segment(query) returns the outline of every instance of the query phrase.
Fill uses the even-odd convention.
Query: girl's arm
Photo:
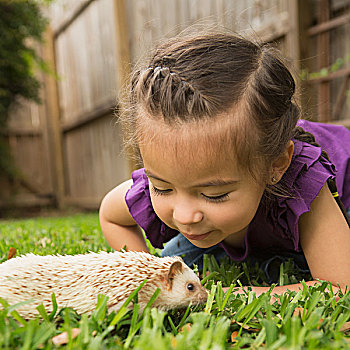
[[[118,250],[126,246],[127,250],[142,251],[149,252],[141,230],[134,220],[131,216],[125,201],[125,197],[126,193],[131,186],[133,182],[132,180],[128,180],[110,191],[104,198],[101,204],[99,214],[101,229],[108,243],[113,249]]]
[[[296,284],[294,284],[274,287],[274,288],[271,293],[270,302],[272,305],[278,299],[274,296],[275,294],[280,295],[288,291],[292,291],[297,292],[303,289],[303,285],[300,283]],[[255,293],[257,297],[264,293],[266,293],[269,289],[270,291],[270,287],[260,287],[252,286],[248,287],[247,286],[243,287],[243,291],[241,287],[233,293],[237,295],[242,294],[249,291],[250,290]],[[319,281],[308,281],[304,283],[308,286],[313,286],[320,283]],[[332,286],[332,291],[335,295],[339,291],[339,287]],[[225,291],[223,292],[225,292],[230,288],[226,287],[222,289]],[[336,300],[339,298],[337,295]]]
[[[350,230],[346,221],[338,205],[332,195],[326,183],[312,204],[310,212],[303,214],[299,221],[300,242],[312,275],[315,278],[332,282],[332,286],[340,286],[342,290],[350,286]]]
[[[301,289],[302,291],[303,287],[302,285],[303,284],[299,283],[298,284],[294,284],[274,287],[273,291],[272,291],[271,295],[277,294],[279,295],[284,293],[288,291],[293,291],[297,292]],[[243,287],[246,292],[250,290],[256,293],[256,296],[260,296],[262,294],[266,292],[271,288],[269,287],[261,287],[252,286],[248,287]],[[305,282],[307,286],[313,286],[320,283],[319,281],[309,281]],[[338,290],[338,288],[334,286],[332,287],[334,294],[336,294]],[[236,293],[236,294],[240,293],[240,294],[244,293],[240,287]],[[226,291],[230,288],[224,288],[223,287],[224,291]],[[272,298],[272,302],[276,299]]]

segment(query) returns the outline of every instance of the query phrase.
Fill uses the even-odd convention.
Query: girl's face
[[[141,153],[146,173],[149,179],[151,199],[155,211],[159,218],[168,226],[179,231],[194,245],[201,248],[208,248],[222,241],[233,246],[240,247],[249,224],[252,220],[257,210],[265,188],[262,184],[257,184],[249,173],[242,172],[231,156],[229,160],[211,148],[211,152],[206,152],[206,146],[203,138],[187,137],[175,132],[171,134],[164,133],[162,137],[140,146]]]

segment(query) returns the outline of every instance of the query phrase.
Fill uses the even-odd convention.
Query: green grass
[[[70,349],[143,349],[147,350],[180,349],[261,349],[335,349],[350,348],[350,337],[348,333],[350,317],[350,300],[349,293],[341,294],[337,296],[327,290],[328,283],[324,282],[314,287],[305,286],[298,292],[288,292],[281,296],[272,304],[273,289],[257,298],[253,292],[236,296],[231,293],[239,284],[266,285],[266,277],[257,267],[244,264],[236,264],[226,260],[219,265],[209,257],[205,257],[204,272],[208,271],[209,275],[204,282],[210,293],[207,303],[203,305],[166,313],[147,308],[143,314],[139,316],[137,303],[131,312],[123,308],[117,313],[113,312],[109,313],[106,307],[106,297],[99,295],[96,309],[92,315],[78,315],[73,309],[55,309],[49,315],[43,308],[39,308],[42,317],[28,321],[22,319],[16,311],[16,305],[11,306],[1,299],[2,308],[0,312],[0,349],[54,349],[58,347]],[[45,218],[11,221],[0,221],[0,260],[5,261],[10,247],[16,248],[18,255],[30,252],[42,255],[49,254],[75,254],[91,251],[110,250],[100,232],[97,213],[60,218]],[[284,263],[281,268],[280,284],[296,283],[303,278],[293,267],[292,263]],[[67,331],[67,343],[61,346],[53,344],[53,337]],[[222,287],[232,286],[230,291],[224,294]],[[76,327],[80,332],[78,336],[73,337]],[[153,249],[151,253],[160,253]]]

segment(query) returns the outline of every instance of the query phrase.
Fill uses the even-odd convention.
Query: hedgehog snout
[[[206,302],[208,297],[208,292],[201,284],[199,280],[198,281],[193,287],[193,291],[191,287],[191,290],[187,292],[188,295],[193,304],[202,304]],[[192,296],[191,294],[192,290],[193,292]]]
[[[170,293],[173,301],[179,305],[176,306],[185,306],[191,303],[194,304],[200,304],[206,302],[208,295],[206,290],[201,284],[200,280],[196,275],[190,268],[186,267],[183,272],[179,274],[174,278],[173,287]]]

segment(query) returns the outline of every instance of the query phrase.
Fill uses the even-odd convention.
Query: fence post
[[[64,205],[64,179],[63,160],[62,137],[62,133],[60,119],[60,111],[58,93],[57,81],[55,76],[56,72],[55,55],[54,40],[54,36],[51,28],[49,26],[44,35],[45,42],[43,46],[43,59],[48,63],[52,72],[44,75],[44,79],[46,107],[48,143],[49,149],[50,168],[53,178],[53,187],[57,206],[60,210]]]
[[[297,0],[297,13],[296,18],[298,29],[298,58],[299,62],[298,69],[298,74],[300,74],[303,69],[308,69],[310,65],[310,47],[311,43],[310,36],[308,32],[313,20],[312,5],[310,1],[301,0]],[[298,96],[298,102],[301,108],[303,114],[308,115],[310,114],[310,102],[312,99],[310,88],[307,81],[303,81],[297,76],[299,84],[297,84],[298,88],[297,94]]]
[[[288,55],[293,61],[293,65],[298,73],[300,66],[300,33],[299,18],[300,14],[299,9],[299,0],[290,0],[288,1],[289,25],[289,30],[287,36],[287,49]]]
[[[318,121],[323,122],[330,122],[330,81],[325,81],[318,84],[318,88],[317,91],[319,99],[318,100]],[[329,58],[330,56],[329,52],[330,48],[330,35],[329,31],[325,31],[327,32],[320,33],[317,37],[318,63],[318,67],[320,71],[323,68],[328,67],[330,62]],[[319,7],[318,22],[320,24],[329,20],[330,16],[330,0],[321,0]]]
[[[116,29],[116,52],[118,64],[117,69],[117,80],[118,92],[125,88],[129,81],[131,70],[131,60],[129,42],[129,33],[127,23],[127,12],[124,0],[114,0],[115,23]],[[128,155],[128,166],[130,172],[138,168],[135,159],[134,155],[131,150],[128,150],[127,157]]]

